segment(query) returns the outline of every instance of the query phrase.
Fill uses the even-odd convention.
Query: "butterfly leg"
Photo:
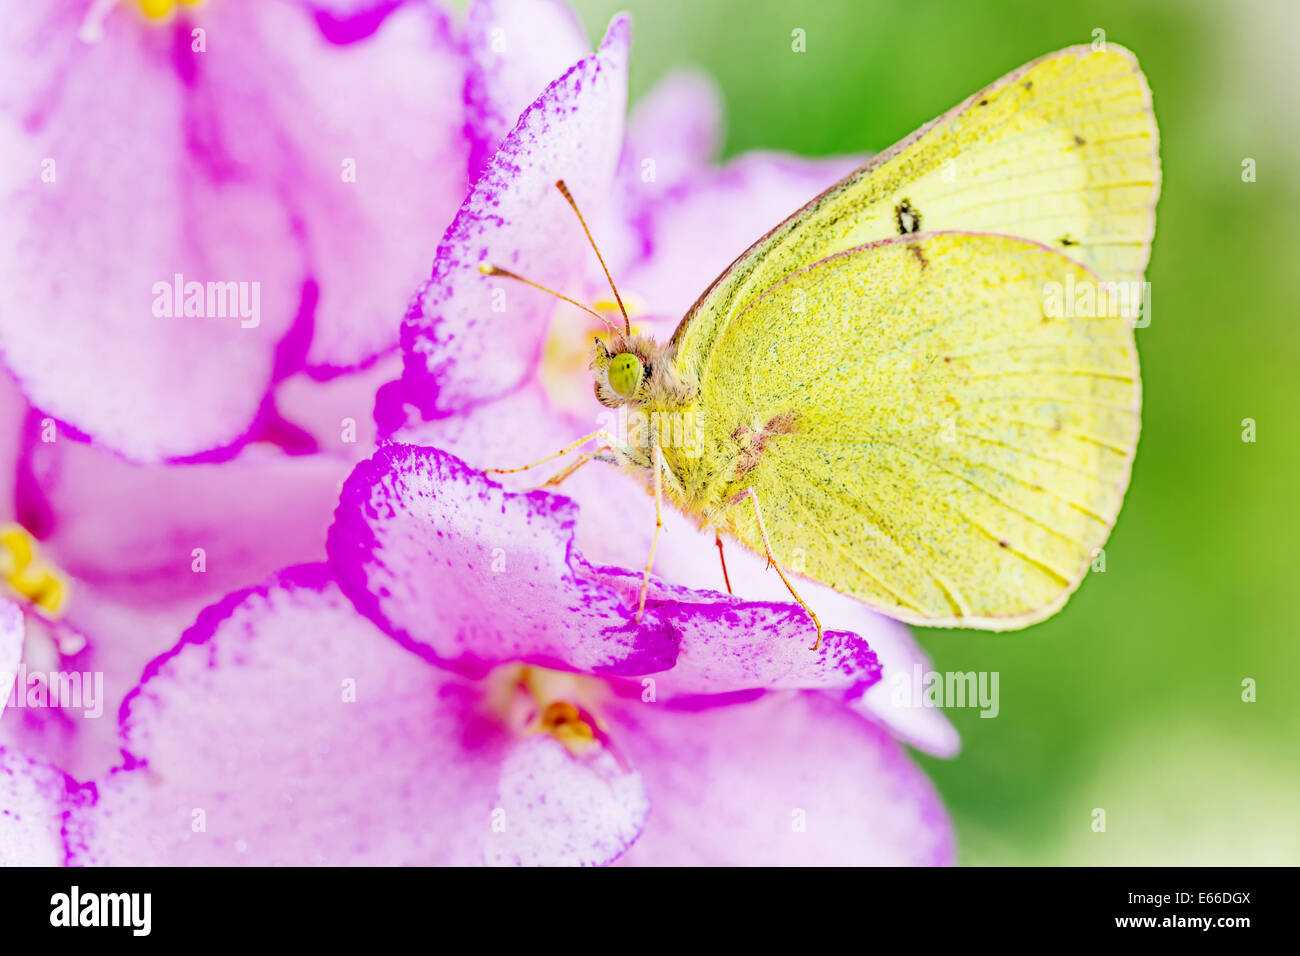
[[[817,633],[816,641],[810,650],[818,650],[823,638],[823,629],[817,616],[806,602],[802,599],[786,576],[774,555],[768,535],[757,495],[753,488],[749,488],[739,496],[738,501],[748,498],[752,503],[760,535],[765,548],[768,565],[774,568],[792,596],[811,618]]]
[[[485,474],[497,473],[502,474],[515,473],[525,471],[570,453],[592,439],[599,438],[609,443],[617,444],[617,439],[603,429],[598,430],[582,437],[555,453],[528,464],[512,468],[491,468],[483,470]]]
[[[660,534],[663,526],[662,517],[662,509],[663,487],[662,474],[665,464],[660,446],[652,441],[651,457],[653,473],[653,486],[656,524],[649,555],[643,576],[636,619],[639,625],[643,614],[648,590],[649,579]]]
[[[730,584],[723,547],[723,543],[720,533],[720,529],[715,526],[715,544],[719,552],[720,559],[725,586],[729,595],[734,593]]]
[[[606,453],[613,450],[606,446],[594,452],[588,452],[580,455],[564,469],[540,485],[535,490],[540,490],[546,488],[560,485],[573,474],[588,463],[594,461],[616,464],[617,459]]]

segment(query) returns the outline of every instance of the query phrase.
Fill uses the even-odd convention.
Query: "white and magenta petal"
[[[577,508],[568,499],[540,492],[514,495],[437,449],[390,444],[359,465],[345,484],[328,542],[329,557],[343,588],[361,612],[405,644],[468,673],[480,674],[496,663],[518,660],[551,667],[606,673],[640,674],[670,667],[676,655],[677,635],[648,613],[639,628],[616,590],[578,576],[569,563]]]
[[[127,10],[107,18],[99,43],[83,43],[76,34],[85,3],[24,4],[7,19],[0,62],[0,193],[8,226],[0,232],[0,353],[33,404],[99,442],[141,460],[187,456],[241,440],[270,386],[276,345],[295,319],[301,297],[303,258],[289,217],[268,188],[231,158],[222,141],[207,135],[186,108],[186,83],[196,65],[186,32],[143,24]]]
[[[709,696],[761,689],[819,688],[843,691],[844,700],[855,701],[880,679],[881,668],[874,651],[859,634],[828,630],[816,652],[810,649],[817,632],[804,610],[788,602],[756,602],[728,595],[673,586],[653,577],[645,605],[679,634],[679,652],[672,670],[653,675],[655,696],[681,706],[688,702],[707,705]],[[618,568],[594,568],[588,575],[621,591],[626,603],[636,603],[642,574]]]
[[[685,697],[794,686],[837,688],[853,700],[879,678],[879,665],[866,641],[854,634],[834,632],[816,654],[808,649],[814,633],[805,614],[790,602],[753,603],[719,594],[672,587],[654,579],[640,625],[634,620],[642,574],[619,567],[592,567],[573,544],[578,510],[571,500],[539,491],[512,494],[450,455],[435,448],[389,444],[359,466],[346,483],[329,541],[329,555],[344,589],[360,610],[396,638],[441,663],[475,674],[508,660],[594,673],[610,678],[654,675],[665,696]]]
[[[0,866],[62,866],[66,856],[62,832],[64,816],[74,798],[76,784],[57,769],[0,746]]]
[[[356,5],[324,15],[307,4],[261,3],[212,4],[210,31],[235,42],[210,42],[190,96],[192,108],[235,143],[239,161],[275,187],[280,204],[291,211],[305,238],[310,291],[311,341],[304,360],[318,376],[353,369],[396,347],[401,318],[414,288],[427,276],[429,251],[446,229],[466,192],[463,87],[467,64],[449,14],[434,2]]]
[[[626,16],[614,19],[597,54],[582,60],[553,84],[527,109],[477,181],[439,247],[431,277],[411,305],[402,328],[407,394],[427,415],[446,414],[503,393],[523,382],[536,366],[555,301],[535,290],[480,273],[480,265],[493,264],[554,288],[563,288],[583,267],[591,253],[579,225],[554,183],[563,178],[590,221],[599,221],[608,198],[623,140],[630,24]]]
[[[644,828],[649,806],[640,774],[623,766],[609,749],[601,747],[583,755],[574,755],[560,742],[550,736],[534,735],[519,740],[510,747],[501,766],[497,806],[499,825],[485,847],[485,863],[500,866],[543,866],[602,865],[612,862],[632,845]]]
[[[278,384],[275,395],[276,408],[281,418],[308,434],[315,450],[345,457],[354,461],[369,454],[375,444],[377,433],[375,418],[376,397],[382,387],[401,376],[401,354],[394,350],[368,367],[352,373],[321,380],[304,372],[293,375]]]
[[[289,569],[268,584],[234,595],[206,610],[173,651],[154,662],[122,711],[122,743],[127,766],[96,782],[97,798],[70,817],[70,853],[75,863],[122,865],[464,865],[482,862],[507,737],[479,711],[481,697],[473,687],[413,657],[355,613],[322,565]]]
[[[652,809],[644,834],[621,860],[627,864],[662,866],[699,865],[804,866],[919,865],[951,864],[955,858],[952,826],[931,783],[883,729],[863,720],[826,695],[815,692],[787,692],[725,707],[685,713],[649,703],[627,701],[610,719],[645,782]]]
[[[473,0],[466,15],[465,46],[471,63],[465,86],[466,131],[470,141],[469,174],[472,182],[523,113],[553,81],[590,52],[590,44],[585,28],[573,10],[561,0]]]
[[[70,440],[31,443],[28,461],[32,481],[24,485],[23,512],[40,512],[42,545],[61,569],[112,597],[154,605],[215,596],[258,582],[278,567],[324,558],[324,533],[351,462],[333,455],[287,455],[263,445],[248,446],[237,458],[220,464],[136,465],[108,452]]]

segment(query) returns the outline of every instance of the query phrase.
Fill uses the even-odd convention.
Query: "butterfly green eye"
[[[609,386],[621,397],[630,398],[635,394],[641,383],[644,375],[644,368],[640,360],[634,353],[623,353],[614,357],[609,364],[608,373]]]

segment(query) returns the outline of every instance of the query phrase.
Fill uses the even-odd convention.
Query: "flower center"
[[[196,6],[204,0],[137,0],[140,8],[145,17],[152,20],[161,20],[169,17],[178,6]]]
[[[580,752],[596,741],[595,733],[590,724],[585,721],[577,707],[566,701],[555,701],[545,706],[537,719],[537,731],[553,736],[573,752]]]
[[[35,540],[25,529],[18,525],[0,526],[0,578],[11,592],[37,606],[51,615],[56,615],[62,610],[68,593],[67,578],[56,568],[40,558]]]
[[[607,695],[607,688],[599,679],[532,666],[511,664],[495,669],[486,680],[486,696],[489,709],[506,725],[520,735],[545,734],[557,740],[575,755],[581,755],[603,745],[600,724],[592,709]]]
[[[104,22],[119,4],[120,0],[94,0],[81,21],[78,31],[78,38],[88,44],[95,44],[101,41],[104,35]],[[178,7],[197,7],[206,0],[131,0],[130,5],[136,7],[147,21],[159,23],[169,20]]]

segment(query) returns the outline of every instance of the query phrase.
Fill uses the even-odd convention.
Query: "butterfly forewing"
[[[712,353],[730,320],[759,294],[795,270],[834,253],[899,234],[954,230],[1002,233],[1034,240],[1071,256],[1110,281],[1140,281],[1148,259],[1160,179],[1157,132],[1149,88],[1131,52],[1112,44],[1101,50],[1081,46],[1054,53],[1013,72],[880,155],[790,217],[739,258],[698,301],[674,334],[681,366],[698,379],[709,374]]]

